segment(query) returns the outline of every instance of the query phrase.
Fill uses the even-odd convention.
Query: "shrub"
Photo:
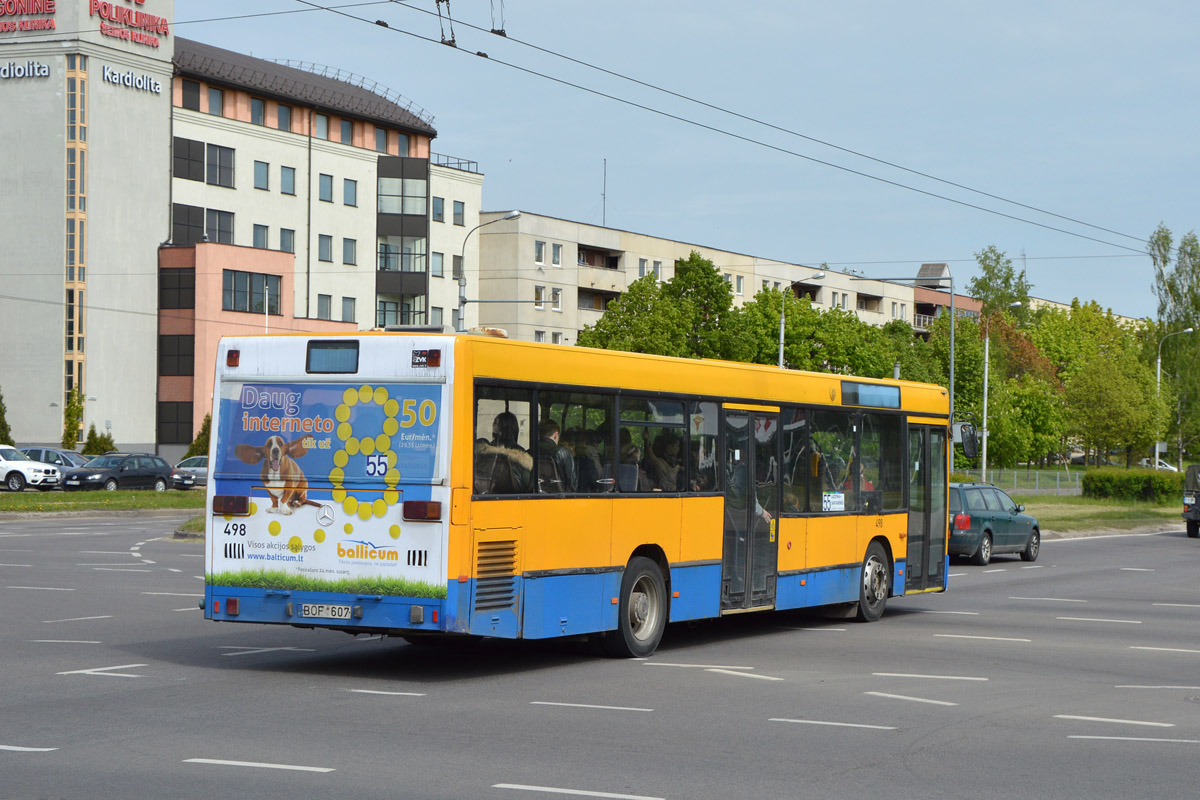
[[[203,456],[208,455],[211,421],[211,414],[206,414],[200,429],[185,455],[185,458],[196,456]]]
[[[117,449],[110,433],[98,434],[94,423],[92,423],[89,428],[88,434],[82,452],[83,455],[98,455]]]
[[[2,391],[0,394],[0,444],[7,445],[16,447],[11,435],[11,430],[9,424],[6,419],[6,408],[3,399]]]
[[[80,426],[82,421],[84,408],[84,399],[77,387],[70,392],[64,411],[64,425],[60,444],[63,449],[72,450],[77,446]]]
[[[1164,470],[1138,469],[1134,470],[1101,468],[1087,471],[1084,475],[1082,482],[1082,492],[1085,497],[1143,501],[1162,503],[1175,500],[1182,491],[1183,481],[1182,473],[1172,472]]]

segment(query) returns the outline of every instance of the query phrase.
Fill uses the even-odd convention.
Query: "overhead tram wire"
[[[919,194],[1033,226],[1135,253],[1144,254],[1141,250],[1003,212],[951,197],[922,189],[804,154],[645,105],[509,62],[482,54],[488,61],[546,80],[705,130],[774,151]],[[328,7],[320,6],[307,0],[295,0],[300,3],[318,8],[324,8],[331,13],[377,27],[376,22]],[[390,25],[382,29],[434,44],[442,44],[438,40]],[[475,54],[456,47],[455,51],[470,55]]]
[[[799,132],[654,84],[573,57],[511,36],[504,32],[504,38],[528,48],[638,85],[724,114],[861,158],[946,185],[1089,228],[1144,243],[1148,243],[1146,239],[1080,220],[946,179]],[[400,6],[428,15],[433,13],[400,0],[388,0],[391,4]],[[498,33],[464,21],[460,19],[459,24],[482,33]]]

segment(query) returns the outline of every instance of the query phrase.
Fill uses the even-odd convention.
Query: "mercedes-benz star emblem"
[[[321,505],[317,513],[317,522],[323,527],[327,527],[334,522],[334,512],[331,506],[327,504]]]

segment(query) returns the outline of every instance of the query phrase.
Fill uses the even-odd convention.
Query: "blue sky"
[[[477,161],[484,175],[484,209],[514,208],[761,256],[884,277],[914,274],[922,262],[947,261],[961,287],[975,274],[974,254],[993,244],[1026,269],[1035,295],[1065,302],[1078,296],[1132,317],[1154,316],[1153,271],[1143,242],[1161,221],[1178,236],[1200,226],[1200,177],[1196,152],[1200,50],[1195,45],[1200,5],[1193,2],[967,2],[719,3],[708,0],[586,3],[560,0],[453,0],[457,49],[444,46],[434,1],[365,4],[340,10],[367,23],[326,11],[189,24],[193,20],[312,7],[294,0],[176,0],[174,34],[258,56],[317,62],[366,76],[402,94],[434,117],[436,152]],[[771,124],[773,128],[718,112],[523,46],[518,40]],[[1014,205],[820,144],[813,139],[1038,209]],[[530,74],[540,73],[707,126],[700,127]],[[350,0],[314,0],[314,5],[341,6]],[[509,39],[486,32],[502,25]]]

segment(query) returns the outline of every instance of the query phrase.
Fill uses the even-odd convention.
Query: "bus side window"
[[[690,404],[687,423],[690,443],[688,457],[689,478],[687,487],[689,491],[703,493],[720,491],[722,487],[718,484],[717,447],[719,432],[718,404],[710,402],[696,402]]]
[[[836,513],[840,512],[855,511],[856,481],[850,480],[855,454],[855,436],[853,426],[853,414],[842,411],[817,410],[811,413],[813,422],[810,441],[813,452],[809,459],[814,471],[809,482],[810,510],[814,511],[822,510]]]
[[[901,418],[897,415],[866,413],[862,415],[861,454],[864,481],[862,490],[863,510],[868,513],[903,510],[903,486],[901,465],[903,461],[902,446],[903,442]]]
[[[529,451],[529,444],[532,394],[530,390],[476,385],[474,467],[474,493],[478,495],[517,494],[533,491],[533,457]]]
[[[782,517],[805,512],[806,488],[806,477],[812,469],[810,462],[810,452],[807,446],[807,431],[805,409],[790,408],[782,410],[781,419],[781,429],[783,440],[782,501],[780,507]]]

